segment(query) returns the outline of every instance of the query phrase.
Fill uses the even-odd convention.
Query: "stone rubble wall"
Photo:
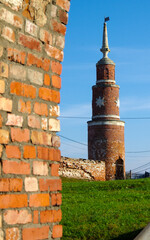
[[[60,176],[65,177],[79,179],[83,179],[101,181],[105,181],[105,162],[103,161],[99,162],[99,161],[90,160],[80,159],[74,159],[66,157],[61,157],[61,159],[59,173]]]
[[[68,21],[68,13],[70,6],[70,0],[0,0],[0,175],[0,240],[15,240],[60,239],[62,235],[62,227],[59,223],[61,220],[62,215],[60,207],[61,203],[61,180],[58,173],[61,156],[59,148],[60,144],[60,140],[56,133],[60,128],[60,124],[58,119],[59,111],[61,80],[60,76],[62,71],[63,52],[65,40],[66,29],[66,25]]]

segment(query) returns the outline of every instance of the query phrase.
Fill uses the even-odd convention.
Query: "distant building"
[[[103,161],[105,161],[106,171],[106,180],[125,179],[125,157],[124,134],[124,122],[120,120],[119,111],[120,102],[119,99],[119,87],[115,81],[115,63],[107,56],[110,51],[108,44],[107,29],[107,25],[104,21],[103,37],[103,41],[102,48],[100,49],[103,54],[103,58],[96,64],[97,74],[97,79],[96,84],[92,88],[93,93],[92,106],[92,120],[88,122],[88,159]]]

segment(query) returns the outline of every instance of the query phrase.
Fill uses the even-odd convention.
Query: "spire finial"
[[[107,18],[104,18],[104,22],[103,33],[103,39],[102,48],[100,50],[103,54],[103,58],[108,58],[108,56],[107,56],[110,51],[108,44],[107,28],[107,23],[105,22],[109,21],[109,17],[105,17]]]

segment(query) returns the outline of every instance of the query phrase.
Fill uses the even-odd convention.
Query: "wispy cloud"
[[[121,112],[133,111],[142,110],[150,110],[150,98],[140,99],[137,97],[127,97],[129,98],[125,98],[121,100]]]
[[[64,64],[63,69],[64,70],[80,70],[84,71],[88,69],[93,69],[95,67],[95,63],[94,62],[92,63],[87,63],[73,64]]]
[[[68,105],[67,106],[67,107],[61,110],[61,116],[66,116],[77,117],[75,116],[80,117],[87,117],[89,116],[90,118],[91,114],[92,107],[90,103],[82,103],[84,104]]]

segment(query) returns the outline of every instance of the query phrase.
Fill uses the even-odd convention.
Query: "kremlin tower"
[[[106,180],[125,179],[125,157],[124,134],[124,122],[120,120],[119,111],[120,104],[119,97],[119,87],[115,81],[115,63],[107,56],[110,51],[108,44],[107,27],[106,21],[110,18],[106,18],[104,23],[102,48],[100,50],[103,54],[103,58],[96,64],[97,76],[96,84],[92,88],[92,95],[93,93],[92,102],[92,120],[88,122],[88,159],[101,161],[105,161],[106,173]]]

